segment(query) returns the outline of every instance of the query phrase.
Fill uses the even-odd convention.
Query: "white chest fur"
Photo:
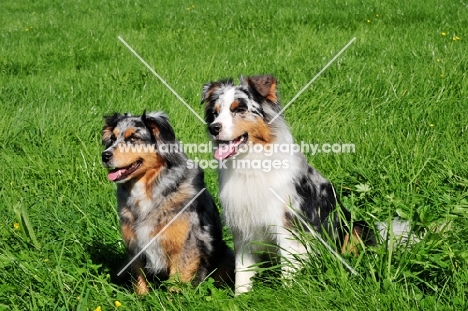
[[[119,191],[119,205],[127,207],[133,215],[133,227],[136,237],[136,247],[133,251],[134,254],[141,253],[146,259],[146,268],[156,274],[167,269],[168,264],[167,261],[167,257],[159,243],[160,239],[155,231],[156,225],[151,219],[156,219],[156,217],[152,217],[152,214],[157,213],[155,207],[160,203],[146,195],[146,186],[142,183],[135,183],[132,187],[130,191]]]
[[[220,197],[226,222],[233,232],[237,233],[242,240],[251,240],[266,231],[276,231],[273,226],[283,226],[285,213],[287,208],[283,202],[290,202],[291,194],[295,193],[294,185],[292,181],[299,168],[296,157],[288,154],[275,154],[270,156],[248,153],[230,161],[226,168],[220,170]],[[261,168],[255,168],[240,165],[241,161],[276,161],[283,164],[280,168],[272,169],[267,172]]]

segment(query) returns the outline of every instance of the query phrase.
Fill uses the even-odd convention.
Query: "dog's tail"
[[[363,221],[358,221],[353,224],[353,229],[343,235],[341,243],[341,253],[357,253],[357,245],[362,242],[367,246],[377,246],[385,243],[389,245],[393,244],[394,246],[401,245],[412,245],[421,241],[421,236],[414,231],[409,221],[402,220],[398,218],[395,218],[388,222],[379,222],[375,223],[373,228]]]
[[[419,235],[415,233],[409,221],[402,220],[398,218],[394,218],[392,221],[386,222],[379,222],[375,223],[375,227],[378,235],[382,242],[387,242],[387,244],[393,243],[397,245],[406,244],[414,244],[422,241]]]
[[[223,242],[221,248],[217,255],[217,265],[214,271],[211,276],[215,281],[215,287],[228,287],[233,288],[234,284],[235,276],[235,257],[233,251],[225,244]]]

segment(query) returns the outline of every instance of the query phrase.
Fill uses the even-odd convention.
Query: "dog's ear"
[[[269,101],[274,102],[278,102],[277,90],[276,85],[277,87],[277,81],[275,77],[271,75],[263,75],[257,76],[247,77],[243,79],[243,84],[247,84],[250,89],[254,91],[263,98]]]
[[[166,160],[168,167],[183,165],[185,156],[180,145],[176,140],[175,134],[173,129],[169,122],[168,117],[164,114],[160,112],[146,114],[145,110],[141,118],[146,127],[149,129],[152,136],[156,142],[157,152],[160,155]]]
[[[168,117],[164,114],[160,112],[147,114],[145,110],[141,118],[146,127],[150,130],[150,132],[157,144],[166,144],[175,142],[175,134],[173,129],[169,122]]]
[[[218,81],[205,84],[204,85],[202,90],[202,94],[201,103],[202,104],[206,102],[207,103],[212,100],[213,100],[212,96],[214,91],[218,88],[225,86],[233,86],[234,84],[233,79],[231,78],[227,78]]]
[[[104,126],[102,130],[102,144],[106,146],[111,142],[112,133],[114,129],[117,126],[118,122],[126,115],[124,115],[117,113],[112,114],[114,115],[108,116],[104,116],[105,125]]]
[[[216,83],[208,83],[203,85],[202,92],[201,102],[200,103],[202,104],[208,101],[208,100],[214,89],[216,85]]]

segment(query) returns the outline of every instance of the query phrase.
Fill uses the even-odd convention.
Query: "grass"
[[[222,3],[214,1],[109,1],[71,0],[17,1],[1,1],[0,40],[0,156],[2,163],[0,198],[0,310],[113,310],[118,300],[122,310],[294,310],[355,309],[392,310],[460,310],[468,308],[467,292],[468,282],[467,264],[468,150],[465,146],[468,136],[468,92],[467,69],[468,7],[464,2],[416,1],[401,3],[371,0],[329,1],[238,1]],[[361,276],[352,276],[324,250],[320,259],[312,258],[290,287],[285,287],[273,276],[263,272],[251,293],[234,298],[229,290],[217,290],[208,282],[196,287],[183,287],[178,295],[161,288],[141,299],[111,276],[126,261],[115,208],[114,185],[108,182],[100,161],[102,116],[116,111],[139,114],[144,110],[164,110],[170,117],[180,141],[201,144],[208,140],[202,125],[116,38],[120,35],[201,115],[200,96],[202,84],[220,78],[272,72],[278,79],[280,95],[285,104],[354,36],[357,40],[285,113],[296,140],[312,143],[355,143],[356,153],[307,155],[310,163],[324,173],[342,193],[344,204],[363,219],[385,221],[397,215],[412,222],[415,228],[426,229],[451,221],[446,233],[430,233],[411,250],[381,247],[347,259]],[[212,194],[217,196],[216,172],[208,168],[205,179]],[[190,154],[191,158],[210,159],[210,154]]]

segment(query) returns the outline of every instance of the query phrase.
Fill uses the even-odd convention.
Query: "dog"
[[[140,116],[132,116],[128,114],[116,114],[104,117],[105,124],[102,130],[102,142],[106,149],[102,153],[102,163],[108,170],[108,179],[117,184],[118,213],[120,217],[122,235],[130,259],[134,259],[131,268],[136,294],[145,294],[150,291],[146,275],[161,280],[173,279],[188,282],[198,283],[211,276],[218,285],[228,285],[234,278],[234,254],[223,240],[220,216],[212,197],[205,188],[203,171],[198,168],[187,168],[187,156],[181,149],[166,115],[161,112],[144,113]]]
[[[304,155],[295,148],[293,138],[284,118],[280,115],[281,107],[278,97],[276,78],[271,75],[241,77],[239,85],[235,85],[232,78],[209,83],[203,86],[201,103],[205,105],[205,119],[209,134],[216,148],[214,156],[219,162],[219,196],[226,222],[233,235],[235,256],[235,291],[236,295],[249,291],[252,286],[252,278],[256,273],[252,266],[259,264],[262,259],[260,254],[270,251],[269,245],[276,245],[274,252],[280,255],[283,275],[288,278],[300,267],[300,259],[309,251],[305,245],[294,238],[300,226],[301,217],[317,232],[335,242],[341,252],[354,252],[360,243],[375,245],[374,231],[364,222],[354,222],[351,226],[351,214],[339,203],[332,184],[315,169],[308,164]]]

